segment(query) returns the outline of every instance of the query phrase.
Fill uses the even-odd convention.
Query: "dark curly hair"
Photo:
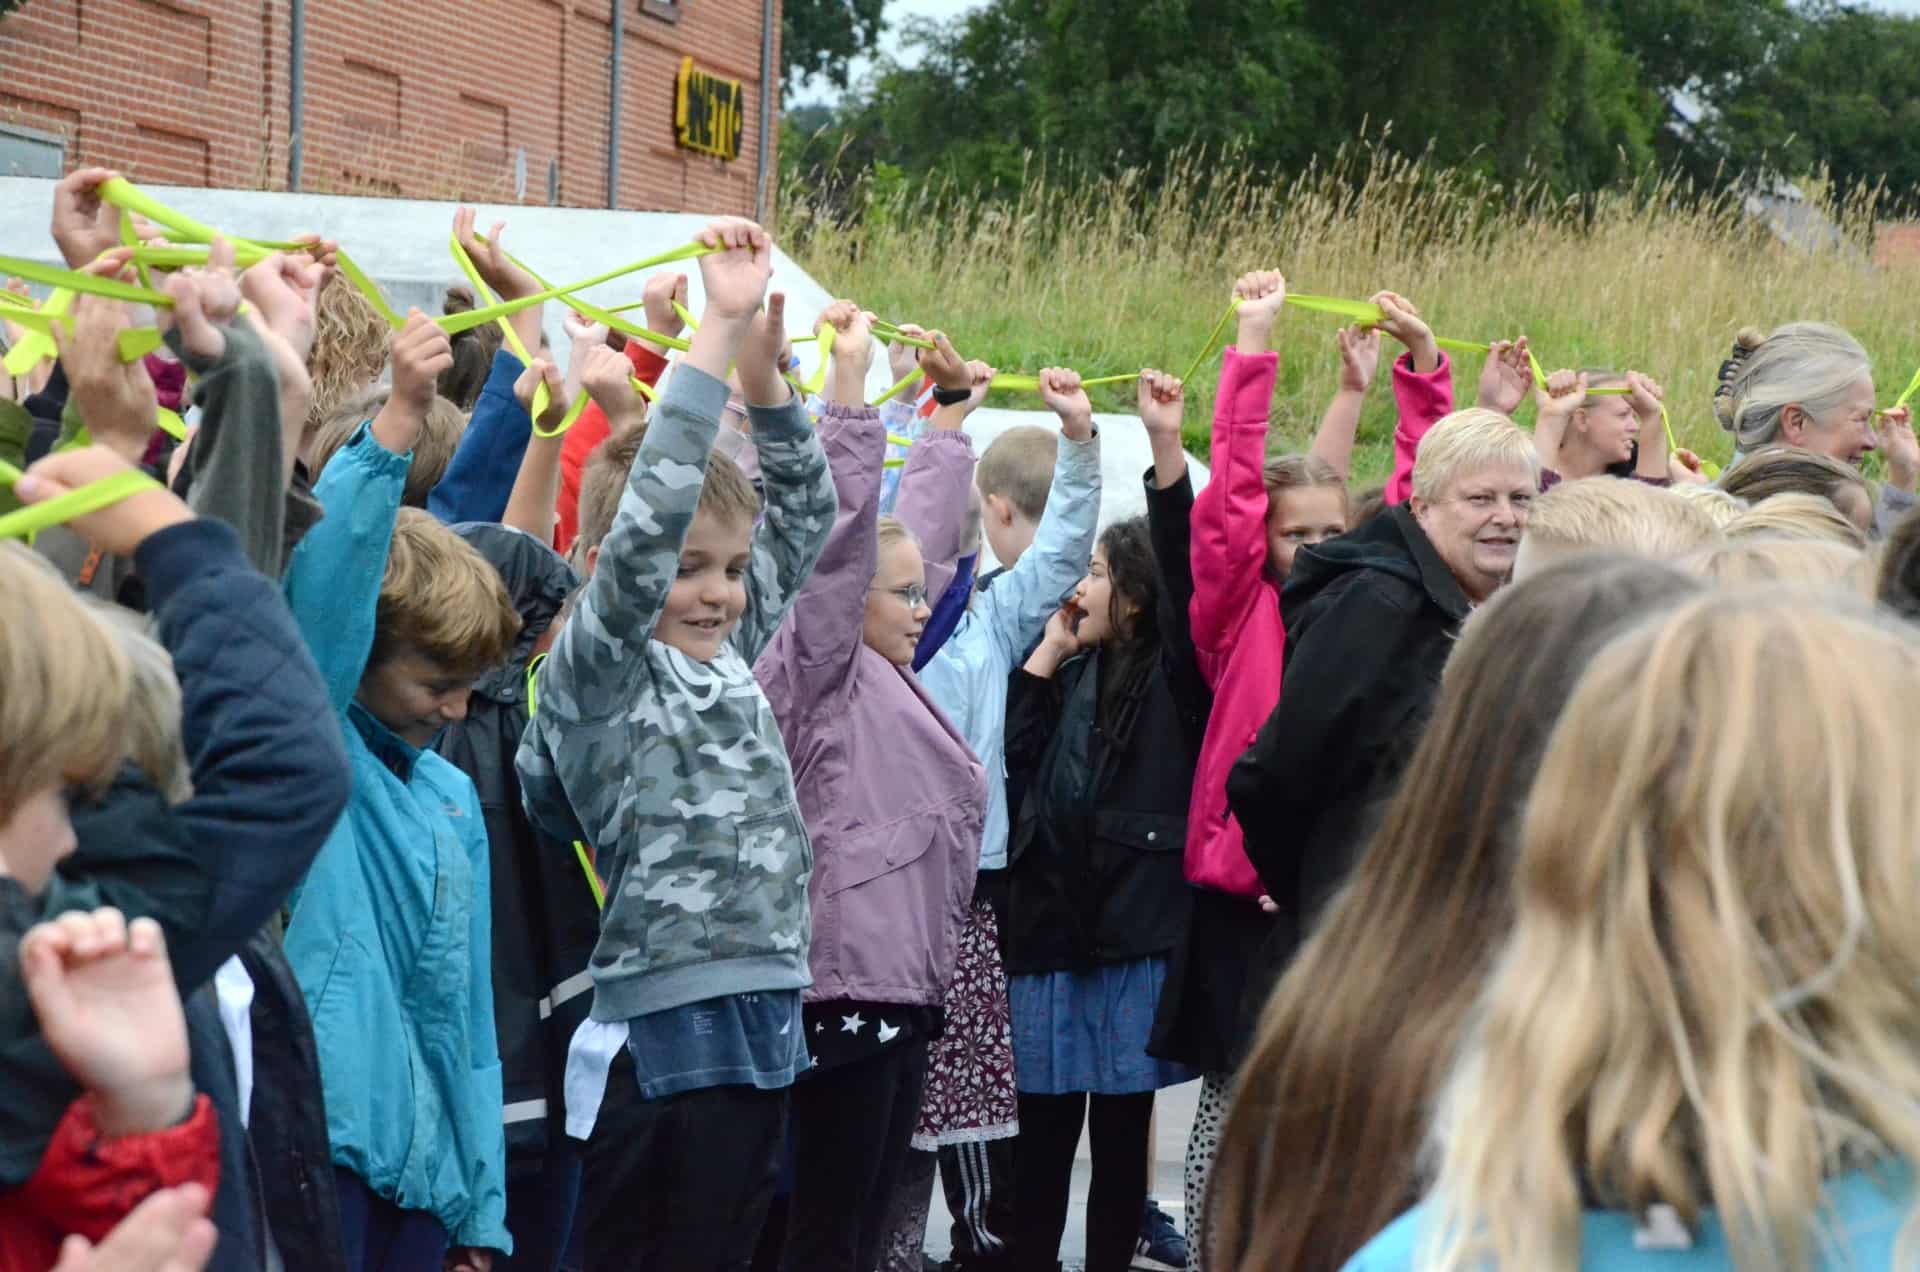
[[[1146,517],[1137,517],[1110,525],[1099,538],[1110,581],[1109,620],[1114,635],[1104,652],[1106,665],[1102,676],[1100,718],[1112,746],[1124,749],[1130,742],[1141,704],[1151,684],[1160,648],[1158,574]]]

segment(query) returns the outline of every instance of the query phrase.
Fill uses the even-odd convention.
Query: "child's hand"
[[[1587,403],[1589,383],[1587,373],[1563,369],[1550,373],[1545,388],[1536,388],[1534,392],[1536,409],[1540,417],[1569,417]]]
[[[1480,376],[1477,405],[1510,417],[1534,386],[1526,336],[1516,341],[1496,341],[1492,343]]]
[[[89,514],[69,519],[67,526],[109,555],[130,555],[152,534],[195,517],[185,504],[168,490],[155,485]],[[113,475],[133,469],[134,465],[103,443],[82,448],[57,452],[32,464],[14,486],[14,494],[25,504],[39,503]]]
[[[972,379],[972,385],[969,397],[962,405],[962,415],[963,419],[976,411],[983,403],[991,388],[992,382],[998,373],[996,369],[982,360],[974,359],[967,363]]]
[[[100,199],[97,189],[101,184],[120,175],[114,170],[91,167],[79,169],[60,180],[55,187],[50,231],[69,268],[78,269],[120,244],[118,209]]]
[[[915,371],[918,365],[917,358],[918,351],[917,347],[896,342],[887,345],[889,368],[893,382],[897,383]],[[898,327],[903,334],[916,337],[925,337],[925,330],[911,323]]]
[[[452,365],[450,339],[430,318],[416,309],[410,309],[405,326],[393,336],[391,344],[391,401],[400,403],[424,416],[436,397],[438,375]]]
[[[196,1183],[153,1191],[123,1218],[97,1247],[77,1233],[66,1237],[53,1272],[202,1272],[218,1240],[218,1231],[207,1216],[212,1198],[207,1188]]]
[[[759,310],[771,275],[771,241],[765,230],[755,223],[739,218],[718,218],[695,236],[702,245],[724,249],[700,258],[707,313],[723,321],[747,322]]]
[[[686,325],[674,306],[675,301],[684,307],[688,299],[688,276],[683,273],[662,273],[649,276],[644,286],[642,301],[648,329],[665,336],[678,336]]]
[[[864,310],[853,300],[839,300],[822,312],[816,325],[829,324],[835,332],[831,348],[831,357],[836,364],[848,364],[857,368],[863,377],[871,364],[873,343],[871,331],[875,315]]]
[[[469,257],[482,280],[501,300],[512,300],[540,293],[543,289],[532,275],[510,259],[502,242],[505,222],[494,222],[483,244],[475,235],[476,211],[468,207],[458,207],[453,218],[453,233],[456,240]]]
[[[447,1251],[443,1259],[443,1272],[492,1272],[494,1257],[493,1250],[475,1247],[453,1247]]]
[[[786,295],[777,291],[768,293],[764,310],[755,314],[739,350],[736,369],[743,397],[749,405],[766,407],[782,405],[792,397],[792,389],[782,374],[788,365],[784,310]]]
[[[1684,448],[1671,452],[1668,458],[1668,479],[1675,485],[1705,485],[1711,480],[1705,472],[1703,462],[1697,454]]]
[[[1912,493],[1920,481],[1920,439],[1916,439],[1911,408],[1904,406],[1878,416],[1874,428],[1877,446],[1887,458],[1888,482],[1897,489]]]
[[[970,391],[974,388],[974,380],[970,367],[942,332],[934,331],[925,334],[934,344],[934,349],[918,351],[921,370],[938,386],[949,390],[964,388]]]
[[[548,389],[549,399],[545,409],[535,422],[538,427],[549,432],[558,427],[566,415],[571,401],[565,379],[549,359],[537,357],[522,372],[514,384],[514,395],[522,408],[530,411],[538,387],[543,381]],[[627,364],[624,356],[608,351],[624,368]]]
[[[1380,327],[1409,350],[1412,360],[1413,371],[1425,374],[1438,369],[1440,362],[1439,350],[1430,328],[1412,303],[1396,293],[1384,290],[1374,295],[1370,300],[1384,312]]]
[[[1237,311],[1238,324],[1236,347],[1243,353],[1261,353],[1269,348],[1271,331],[1286,297],[1286,280],[1278,269],[1245,273],[1234,284],[1232,295],[1240,302]]]
[[[1336,339],[1341,357],[1340,390],[1344,392],[1365,393],[1376,376],[1381,346],[1378,329],[1357,327],[1336,330]]]
[[[118,335],[130,325],[125,304],[100,296],[83,293],[76,296],[70,313],[74,326],[70,333],[57,323],[53,328],[56,344],[68,378],[70,399],[94,442],[110,447],[130,465],[141,462],[158,419],[155,389],[142,360],[123,362],[118,354]]]
[[[315,263],[330,271],[337,267],[339,247],[337,241],[326,239],[314,232],[302,232],[292,236],[291,242],[301,245],[303,252]]]
[[[1057,609],[1049,618],[1044,629],[1042,644],[1062,660],[1070,657],[1079,652],[1082,646],[1075,629],[1081,616],[1079,608],[1070,601]]]
[[[581,389],[581,374],[587,354],[596,347],[606,348],[609,328],[605,325],[591,321],[569,310],[562,317],[563,328],[569,342],[569,355],[565,381],[569,400]]]
[[[625,355],[602,344],[585,352],[580,359],[578,372],[581,387],[607,416],[610,432],[619,432],[639,424],[645,417],[645,402],[631,385],[632,368]]]
[[[119,910],[104,907],[89,914],[77,910],[31,928],[20,943],[21,974],[48,1045],[71,1074],[92,1094],[95,1123],[108,1138],[149,1133],[176,1125],[191,1112],[194,1101],[184,1016],[159,925],[146,917],[128,923]]]
[[[240,274],[239,292],[258,314],[259,321],[281,338],[304,365],[312,350],[317,322],[316,309],[320,293],[330,270],[317,260],[275,252]]]
[[[1077,371],[1061,368],[1045,368],[1039,375],[1039,393],[1044,403],[1060,417],[1065,436],[1082,442],[1092,435],[1092,407]]]
[[[1138,384],[1138,414],[1150,439],[1172,439],[1177,443],[1180,437],[1184,408],[1184,389],[1181,379],[1151,368],[1142,371]]]
[[[1643,424],[1660,419],[1664,392],[1663,388],[1650,378],[1636,371],[1629,371],[1626,377],[1630,407]]]
[[[215,360],[224,354],[226,346],[225,328],[232,322],[243,297],[233,271],[235,255],[231,242],[216,237],[210,246],[207,266],[178,271],[168,277],[163,289],[174,301],[173,308],[157,310],[157,322],[163,332],[178,326],[184,348],[193,355]]]

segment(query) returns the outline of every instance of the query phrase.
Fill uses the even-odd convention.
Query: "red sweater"
[[[610,430],[605,414],[596,403],[589,402],[567,433],[562,446],[560,486],[553,548],[564,557],[569,552],[578,533],[578,510],[582,473],[592,451],[608,437]],[[638,340],[629,339],[624,350],[633,366],[635,375],[650,386],[657,384],[668,364],[665,358],[642,345]]]
[[[197,1182],[213,1193],[220,1177],[218,1119],[207,1096],[197,1095],[192,1114],[180,1125],[148,1134],[111,1139],[104,1137],[93,1120],[91,1096],[76,1098],[62,1118],[36,1172],[23,1187],[0,1197],[0,1272],[44,1272],[56,1262],[65,1236],[77,1233],[98,1244],[141,1201],[159,1190]]]

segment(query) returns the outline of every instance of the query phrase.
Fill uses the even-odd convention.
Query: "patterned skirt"
[[[976,896],[959,934],[955,974],[944,999],[945,1033],[931,1044],[921,1116],[911,1142],[913,1149],[929,1153],[944,1145],[1008,1138],[1018,1134],[1017,1103],[1007,978],[1000,952],[996,916],[991,904]]]

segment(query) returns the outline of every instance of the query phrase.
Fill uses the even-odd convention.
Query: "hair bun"
[[[446,290],[442,313],[449,315],[473,311],[477,306],[477,299],[470,288],[460,285],[453,285]]]
[[[1728,357],[1720,365],[1713,400],[1713,412],[1717,421],[1723,429],[1732,430],[1734,426],[1733,384],[1745,362],[1766,340],[1765,334],[1749,325],[1738,330]]]

